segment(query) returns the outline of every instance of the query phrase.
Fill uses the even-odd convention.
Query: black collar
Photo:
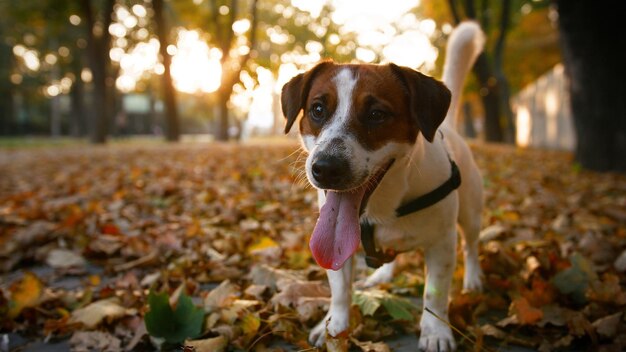
[[[402,217],[411,214],[429,207],[439,202],[460,186],[461,182],[461,176],[457,165],[453,160],[449,158],[451,166],[451,177],[441,185],[432,191],[417,198],[401,206],[396,209],[396,217]],[[374,225],[365,220],[360,223],[361,231],[361,239],[366,255],[366,262],[369,267],[376,268],[380,267],[382,264],[390,262],[395,258],[396,253],[390,252],[384,252],[377,249],[374,240]]]

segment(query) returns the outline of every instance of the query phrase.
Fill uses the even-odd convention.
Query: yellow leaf
[[[265,236],[263,236],[258,242],[248,247],[248,253],[252,254],[252,253],[261,251],[270,248],[278,247],[279,245],[273,240],[269,237]]]
[[[261,325],[261,321],[258,315],[250,313],[245,315],[241,318],[240,325],[242,331],[245,336],[255,336],[258,331]]]
[[[44,286],[40,279],[34,274],[30,272],[26,272],[22,280],[14,284],[10,289],[11,295],[11,299],[9,303],[9,309],[8,314],[10,318],[14,318],[18,316],[24,308],[37,306],[42,295]]]

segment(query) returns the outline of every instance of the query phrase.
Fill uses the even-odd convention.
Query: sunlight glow
[[[40,66],[40,61],[38,55],[38,53],[34,50],[27,50],[23,53],[22,57],[27,68],[32,71],[38,71],[41,65]]]
[[[77,15],[74,14],[69,17],[69,19],[70,23],[75,26],[78,26],[81,22],[81,18]]]
[[[220,60],[222,53],[214,48],[210,49],[204,40],[200,39],[200,34],[196,31],[180,30],[177,43],[177,53],[172,59],[171,70],[175,87],[180,91],[188,93],[209,92],[214,92],[220,87],[222,70]]]
[[[527,147],[530,143],[532,123],[529,110],[525,107],[518,107],[517,111],[516,132],[516,140],[518,145],[522,147]]]
[[[232,26],[232,28],[236,35],[241,35],[248,31],[250,28],[251,24],[249,20],[247,19],[243,19],[241,20],[235,21]]]
[[[136,16],[140,17],[144,17],[147,15],[147,11],[145,7],[139,4],[136,4],[132,6],[132,11]]]

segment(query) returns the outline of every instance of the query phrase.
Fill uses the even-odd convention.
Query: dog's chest
[[[374,238],[378,247],[382,249],[390,249],[401,252],[427,246],[435,241],[440,236],[455,226],[457,193],[453,192],[442,200],[431,206],[401,217],[396,216],[396,209],[409,200],[406,196],[407,190],[411,186],[401,177],[395,177],[392,173],[390,178],[383,180],[370,198],[362,216],[375,226]]]

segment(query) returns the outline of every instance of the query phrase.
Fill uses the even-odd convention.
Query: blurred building
[[[558,64],[550,71],[522,90],[513,100],[513,109],[516,115],[516,145],[559,150],[574,150],[576,142],[575,132],[572,118],[564,68],[562,64]]]

